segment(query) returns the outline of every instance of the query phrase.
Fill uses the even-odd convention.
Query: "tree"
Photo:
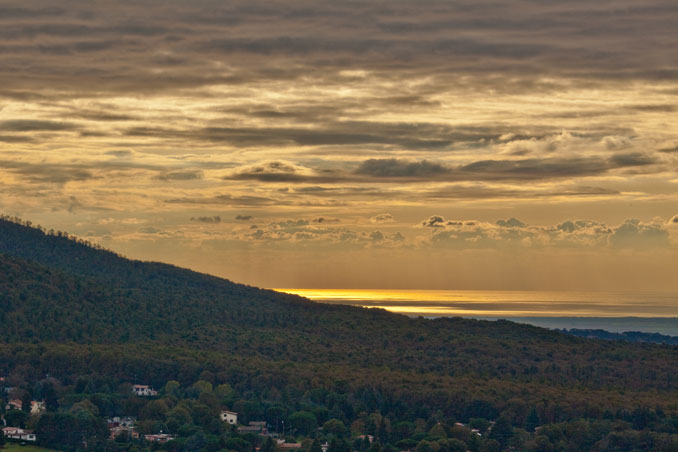
[[[172,395],[176,397],[180,396],[179,395],[180,389],[180,383],[174,380],[171,380],[166,382],[163,392],[167,395]]]
[[[10,410],[5,413],[4,418],[8,426],[19,427],[24,427],[25,423],[28,418],[28,414],[22,411],[18,410]]]
[[[320,443],[318,439],[316,439],[318,438],[314,439],[311,445],[310,451],[308,452],[322,452],[322,448]]]
[[[22,411],[26,413],[30,413],[31,409],[31,405],[32,399],[31,395],[27,390],[22,397],[21,402],[22,400]]]
[[[268,437],[264,442],[261,447],[260,446],[259,452],[274,452],[275,450],[275,445],[272,438]],[[314,452],[312,448],[311,447],[311,452]]]
[[[48,412],[52,412],[57,411],[59,406],[56,392],[52,383],[51,382],[44,385],[43,392],[45,400],[45,407]]]
[[[539,416],[535,407],[532,407],[532,408],[526,420],[525,426],[526,430],[531,432],[535,430],[537,426],[541,425],[540,424],[540,421]]]
[[[341,439],[334,438],[330,443],[328,450],[328,452],[350,452],[350,446],[345,440]]]
[[[317,428],[317,421],[315,417],[312,413],[305,411],[300,411],[293,413],[290,417],[290,423],[292,428],[297,429],[300,434],[309,434]]]
[[[348,430],[342,421],[338,419],[331,419],[323,424],[323,432],[327,434],[332,434],[338,437],[343,437],[347,434]]]
[[[498,418],[496,422],[492,427],[490,431],[489,438],[493,439],[499,442],[502,448],[504,447],[513,434],[513,429],[510,421],[508,417],[502,415]]]

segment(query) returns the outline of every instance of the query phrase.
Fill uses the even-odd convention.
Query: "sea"
[[[378,308],[415,317],[422,316],[430,318],[448,316],[491,320],[504,319],[554,329],[601,329],[612,332],[636,331],[678,336],[678,293],[656,292],[563,291],[433,290],[377,290],[355,289],[288,289],[275,290],[299,295],[317,302]]]

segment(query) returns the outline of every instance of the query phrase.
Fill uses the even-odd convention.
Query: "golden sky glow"
[[[665,292],[620,292],[546,291],[458,290],[396,290],[342,289],[275,289],[280,291],[302,296],[313,300],[331,304],[344,304],[383,309],[407,315],[444,316],[546,317],[662,317],[675,318],[678,294]]]
[[[135,258],[161,260],[260,286],[464,289],[562,289],[677,290],[678,250],[678,4],[669,0],[627,1],[371,1],[367,2],[293,1],[118,1],[106,5],[83,1],[7,0],[0,7],[0,210],[52,228],[65,230]]]

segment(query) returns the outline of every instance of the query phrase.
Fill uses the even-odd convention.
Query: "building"
[[[106,421],[109,427],[134,427],[135,421],[135,417],[122,417],[114,416],[116,417],[108,418]]]
[[[23,402],[19,399],[13,399],[9,400],[6,406],[6,410],[22,410],[23,404]]]
[[[37,440],[36,436],[32,430],[27,430],[16,427],[4,427],[3,430],[3,435],[7,438],[15,439],[25,441],[35,442]]]
[[[43,412],[46,410],[45,403],[44,401],[37,401],[33,400],[32,402],[31,400],[31,414],[38,414]]]
[[[148,385],[133,385],[132,390],[135,394],[135,395],[144,397],[157,396],[158,392]]]
[[[144,435],[145,440],[153,442],[162,443],[160,444],[165,443],[174,439],[174,436],[167,434],[162,433],[158,434],[152,434]]]
[[[229,411],[223,410],[221,413],[221,420],[230,424],[233,425],[237,424],[237,413]]]
[[[267,425],[265,421],[251,421],[248,426],[239,426],[236,430],[240,433],[250,433],[264,435],[268,435]]]
[[[119,417],[115,416],[117,417],[110,418],[106,421],[110,431],[111,440],[121,435],[125,436],[132,437],[133,430],[135,422],[135,418],[131,417]]]

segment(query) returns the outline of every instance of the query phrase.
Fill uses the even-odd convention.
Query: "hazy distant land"
[[[678,294],[654,292],[580,292],[524,291],[422,290],[334,290],[280,289],[286,292],[302,295],[317,301],[332,304],[343,304],[382,308],[411,316],[438,317],[456,316],[489,320],[504,319],[554,329],[600,329],[617,333],[632,331],[678,336]]]

